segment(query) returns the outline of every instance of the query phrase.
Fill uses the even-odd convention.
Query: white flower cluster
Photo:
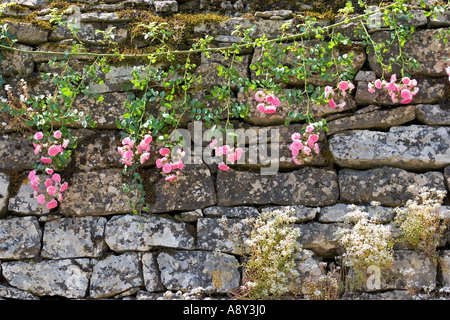
[[[213,287],[202,288],[204,287],[197,287],[185,292],[178,290],[177,292],[167,291],[160,297],[156,299],[158,300],[210,300],[209,295],[214,291]]]
[[[343,261],[345,265],[364,272],[369,266],[374,265],[381,268],[389,266],[393,261],[393,244],[390,240],[391,229],[389,225],[380,224],[375,218],[368,218],[369,214],[358,207],[352,206],[352,210],[344,216],[344,227],[342,227],[335,233],[339,244],[343,247],[345,251],[342,256]]]
[[[406,242],[423,251],[428,255],[433,255],[442,235],[445,230],[445,226],[442,222],[440,212],[442,202],[447,192],[425,187],[420,190],[419,195],[413,200],[407,201],[405,208],[395,208],[396,216],[394,221],[401,231],[401,239]]]
[[[253,298],[260,298],[271,295],[274,296],[279,296],[289,291],[288,286],[290,279],[298,275],[296,270],[294,270],[294,256],[302,250],[301,246],[297,240],[300,235],[300,230],[294,227],[295,218],[292,216],[293,210],[286,208],[262,213],[257,219],[250,219],[253,227],[249,238],[245,243],[250,249],[250,256],[244,266],[245,274],[243,286],[240,287],[241,295]]]

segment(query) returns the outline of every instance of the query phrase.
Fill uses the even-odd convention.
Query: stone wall
[[[339,251],[333,233],[338,229],[338,221],[347,211],[348,203],[369,207],[370,201],[378,201],[387,223],[393,220],[392,207],[403,206],[413,195],[408,187],[434,187],[448,192],[450,187],[450,83],[445,73],[445,58],[450,57],[450,47],[435,37],[450,26],[450,14],[426,17],[423,9],[416,9],[415,18],[405,23],[417,26],[416,34],[403,49],[423,65],[413,74],[421,90],[410,105],[393,104],[387,95],[367,93],[367,84],[381,74],[372,53],[366,54],[361,39],[355,38],[352,47],[341,49],[354,51],[355,89],[344,109],[318,107],[312,111],[315,117],[326,119],[330,130],[320,138],[321,154],[300,167],[292,164],[289,148],[291,133],[299,130],[303,124],[294,122],[286,128],[283,123],[287,116],[287,106],[281,105],[276,114],[266,115],[251,111],[248,118],[236,122],[237,127],[247,130],[280,129],[279,173],[272,175],[260,175],[261,163],[242,163],[225,172],[204,163],[188,164],[176,184],[166,184],[153,163],[144,168],[144,183],[148,192],[149,214],[133,214],[129,203],[137,200],[121,189],[125,179],[117,150],[120,140],[120,131],[116,129],[115,120],[122,117],[128,93],[122,90],[122,83],[129,83],[132,65],[114,64],[103,85],[94,88],[103,94],[105,101],[99,102],[81,98],[76,101],[76,108],[91,114],[98,126],[95,130],[75,126],[71,129],[80,141],[64,174],[71,185],[58,209],[48,210],[34,200],[32,190],[26,178],[37,158],[33,158],[33,148],[26,134],[4,122],[0,143],[0,299],[66,298],[71,299],[156,299],[168,291],[188,291],[198,287],[209,288],[212,297],[225,297],[227,292],[241,283],[242,254],[229,234],[245,239],[249,232],[242,220],[273,208],[292,207],[302,235],[298,240],[306,251],[296,259],[301,277],[320,272],[319,261],[332,262]],[[161,15],[209,9],[213,1],[156,1],[148,0],[104,1],[77,1],[81,17],[80,35],[93,46],[101,46],[94,30],[116,26],[118,41],[128,42],[132,36],[126,26],[133,21],[116,14],[120,10],[147,10]],[[213,34],[218,45],[226,45],[235,40],[230,35],[236,25],[255,26],[255,36],[276,36],[279,26],[293,18],[293,10],[310,10],[311,5],[297,3],[295,7],[270,7],[265,10],[285,10],[254,13],[251,0],[214,2],[230,20],[199,24],[194,27],[194,35]],[[16,0],[22,7],[9,8],[2,17],[18,40],[16,47],[29,50],[54,49],[66,44],[71,35],[57,28],[49,30],[24,18],[34,14],[35,21],[41,19],[48,10],[46,0]],[[395,247],[395,262],[390,270],[396,274],[410,268],[416,269],[415,280],[421,286],[442,288],[450,285],[450,236],[447,232],[439,252],[443,260],[443,267],[439,267],[409,247]],[[13,86],[22,78],[27,79],[31,93],[45,94],[50,87],[38,74],[49,69],[47,56],[4,51],[0,71],[6,81]],[[405,280],[400,277],[383,277],[380,286],[374,289],[364,288],[358,299],[410,299]],[[223,84],[216,74],[217,66],[228,63],[218,54],[208,59],[203,58],[196,71],[203,76],[202,88],[194,93],[200,97],[212,86]],[[244,58],[236,68],[246,78],[256,77],[248,67],[260,58],[261,52],[254,50],[244,53]],[[234,98],[242,102],[249,101],[249,97],[236,89]],[[389,33],[374,28],[374,38],[385,38]],[[325,25],[340,17],[327,16],[319,21]],[[295,78],[286,84],[286,90],[299,86]],[[354,37],[350,26],[339,30]],[[296,281],[292,292],[298,292],[302,281]],[[193,129],[189,119],[182,125],[187,129]],[[228,232],[221,222],[225,216],[228,223]]]

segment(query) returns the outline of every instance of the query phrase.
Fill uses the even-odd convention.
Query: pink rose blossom
[[[336,106],[340,109],[345,107],[346,106],[346,102],[344,101]]]
[[[128,166],[132,166],[132,161],[131,161],[127,159],[123,158],[122,157],[121,162]]]
[[[52,175],[54,171],[50,168],[46,168],[45,171],[47,174]]]
[[[123,157],[128,160],[132,159],[133,155],[133,152],[130,150],[129,150],[125,152]]]
[[[260,90],[256,92],[255,95],[255,100],[259,102],[263,102],[265,98],[265,93],[261,90]]]
[[[382,87],[382,83],[380,79],[376,79],[374,83],[374,84],[377,89],[381,89]]]
[[[150,153],[146,152],[147,153],[143,153],[140,157],[140,163],[143,164],[144,164],[144,162],[148,160],[150,156]]]
[[[34,154],[37,154],[41,152],[43,147],[41,146],[43,145],[36,145],[35,147]]]
[[[296,157],[299,153],[299,149],[293,148],[292,147],[291,152],[293,157]]]
[[[47,193],[50,195],[54,195],[55,194],[57,190],[55,186],[49,186],[47,189]]]
[[[234,153],[229,153],[227,157],[229,162],[234,163],[237,159],[236,154]]]
[[[53,184],[53,180],[49,178],[47,179],[46,180],[44,184],[46,188],[47,187],[48,187],[52,185]]]
[[[404,89],[401,91],[401,95],[402,99],[406,100],[408,99],[412,99],[412,95],[410,91],[406,89]]]
[[[291,136],[292,141],[297,140],[299,140],[301,137],[300,133],[295,132],[295,134],[294,132]]]
[[[162,160],[160,159],[158,159],[157,158],[156,163],[157,168],[161,168],[163,165]]]
[[[42,163],[47,164],[48,164],[52,163],[52,159],[45,157],[41,157],[41,159],[40,159]]]
[[[167,148],[161,148],[159,151],[159,152],[162,156],[166,156],[166,155],[170,154],[170,150]]]
[[[392,83],[397,81],[396,74],[393,74],[390,79],[391,84]]]
[[[407,77],[403,77],[405,78],[402,78],[402,83],[406,85],[410,84],[411,80]]]
[[[70,142],[70,140],[68,139],[64,139],[63,142],[62,146],[64,149],[67,148]]]
[[[43,137],[43,133],[41,132],[36,132],[34,136],[34,139],[39,140],[41,140]]]
[[[312,125],[308,125],[305,129],[305,131],[309,133],[313,131],[314,131],[314,126]]]
[[[152,141],[152,136],[147,134],[147,135],[144,136],[144,140],[142,140],[146,143],[144,144],[150,144]]]
[[[276,108],[273,106],[267,106],[264,111],[267,114],[272,114],[276,112]]]
[[[53,200],[49,201],[51,202],[48,202],[46,206],[48,209],[52,209],[57,207],[58,203],[54,198]]]
[[[315,134],[311,134],[308,139],[308,143],[310,142],[314,143],[318,141],[319,140],[319,136]]]
[[[166,173],[170,173],[172,170],[172,165],[173,164],[167,163],[163,165],[163,172]]]
[[[59,130],[58,130],[54,132],[53,136],[57,139],[61,138],[62,134]]]
[[[68,185],[68,182],[64,182],[61,186],[59,191],[62,192],[63,192],[67,189]]]
[[[308,155],[311,151],[311,149],[309,147],[305,146],[304,145],[303,152]]]
[[[259,103],[257,106],[257,110],[260,112],[263,112],[264,114],[265,108],[265,104],[263,103]]]
[[[130,147],[128,148],[133,148],[134,144],[134,141],[132,140],[128,137],[127,137],[123,139],[122,142],[123,145],[127,145]]]
[[[48,153],[51,156],[55,156],[62,151],[61,148],[61,146],[54,145],[49,148]]]
[[[319,145],[316,143],[314,146],[314,150],[316,154],[319,154],[320,150]]]
[[[303,148],[303,145],[301,141],[297,140],[293,141],[291,145],[292,147],[291,151],[293,149],[299,150]]]
[[[335,109],[336,108],[336,104],[334,100],[329,100],[329,102],[328,103],[331,108]]]
[[[61,178],[59,174],[56,173],[52,175],[52,180],[58,183],[61,181]]]
[[[330,94],[334,93],[333,92],[333,88],[330,86],[326,86],[325,89],[325,99],[328,99]]]
[[[219,164],[218,167],[220,170],[224,171],[228,171],[230,169],[227,165],[226,166],[224,162],[223,162]]]
[[[178,164],[178,168],[179,170],[183,170],[184,166],[184,164],[180,159],[177,164]]]
[[[236,148],[235,152],[237,160],[239,160],[241,157],[243,153],[243,149],[241,148]]]
[[[271,94],[266,97],[267,104],[268,103],[275,107],[278,107],[280,103],[279,99],[273,94]]]
[[[301,165],[301,163],[296,157],[292,157],[293,162],[297,165]]]
[[[371,83],[369,83],[368,86],[368,92],[373,93],[375,92],[374,85]]]
[[[148,145],[144,140],[142,140],[139,145],[139,147],[143,150],[139,152],[142,152],[140,153],[147,151],[150,147],[149,143]]]
[[[346,82],[348,81],[341,81],[340,83],[339,81],[338,88],[343,91],[344,91],[348,89],[349,87],[348,83]]]
[[[166,181],[170,181],[175,179],[176,177],[176,175],[174,174],[171,175],[166,177],[165,180]]]
[[[28,177],[30,179],[31,179],[36,176],[36,172],[37,171],[33,170],[29,172]]]
[[[45,196],[43,194],[39,194],[36,199],[38,200],[36,201],[40,204],[46,203],[45,202]]]

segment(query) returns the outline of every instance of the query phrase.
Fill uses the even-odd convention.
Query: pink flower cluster
[[[390,77],[390,82],[383,80],[378,79],[371,83],[368,84],[368,90],[370,93],[374,93],[375,89],[383,89],[387,91],[393,103],[397,103],[406,104],[411,102],[414,96],[418,93],[419,89],[417,86],[417,81],[408,77],[403,77],[400,83],[396,83],[397,79],[396,75],[394,74]]]
[[[277,108],[280,104],[280,102],[278,98],[273,94],[267,94],[262,90],[258,90],[255,94],[255,99],[258,103],[259,102],[257,106],[257,110],[263,113],[270,114],[271,114],[275,113]]]
[[[313,150],[315,154],[319,154],[320,151],[319,146],[317,143],[319,139],[318,133],[314,133],[314,129],[315,129],[313,125],[308,125],[305,129],[303,136],[300,133],[296,132],[291,135],[292,142],[289,148],[291,150],[293,162],[297,165],[301,164],[302,159],[312,155]]]
[[[351,92],[355,87],[350,81],[340,81],[336,89],[334,89],[330,86],[326,86],[325,89],[325,99],[329,99],[328,104],[331,108],[335,109],[336,107],[341,108],[345,107],[346,103],[345,101],[344,101],[339,104],[337,104],[335,100],[340,96],[343,98],[345,98],[347,94]]]
[[[184,168],[184,164],[182,159],[185,155],[185,153],[181,148],[177,149],[176,155],[171,155],[170,149],[166,148],[161,148],[158,153],[163,157],[156,160],[156,164],[157,168],[162,168],[163,174],[167,175],[166,176],[165,181],[171,181],[177,178],[177,177]]]
[[[229,145],[217,146],[217,140],[215,139],[214,138],[210,144],[210,148],[214,149],[215,151],[215,155],[218,156],[226,156],[227,162],[233,164],[240,159],[243,153],[243,149],[242,148],[238,148],[232,149]],[[229,166],[224,163],[226,162],[223,162],[219,163],[218,168],[223,171],[227,171],[231,168]]]
[[[121,162],[128,166],[132,166],[135,153],[139,158],[140,164],[144,164],[150,157],[150,144],[152,141],[152,136],[147,134],[141,142],[137,145],[136,150],[134,150],[135,146],[135,141],[128,137],[125,137],[122,141],[122,147],[117,147],[118,151],[121,156]]]
[[[449,82],[450,80],[450,67],[449,65],[446,69],[446,72],[449,77]]]
[[[41,204],[46,203],[46,208],[51,209],[56,208],[58,204],[58,201],[62,201],[63,197],[62,193],[66,190],[68,186],[68,182],[62,182],[61,176],[57,173],[54,173],[52,169],[46,167],[45,171],[48,175],[48,177],[44,182],[44,186],[41,185],[41,178],[37,175],[35,169],[31,171],[28,176],[31,185],[34,190],[34,198]],[[46,191],[41,192],[43,188]]]
[[[49,149],[47,151],[49,157],[45,156],[41,156],[41,162],[45,164],[51,164],[52,160],[50,157],[53,157],[64,151],[68,146],[71,140],[67,139],[63,139],[61,131],[58,130],[53,133],[53,139],[48,139],[44,143],[44,134],[41,132],[35,132],[33,139],[34,153],[37,154],[41,152],[45,149]]]

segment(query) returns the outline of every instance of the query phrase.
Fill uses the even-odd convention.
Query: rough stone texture
[[[280,205],[291,205],[296,204],[310,206],[332,205],[337,201],[338,195],[338,189],[336,173],[331,170],[308,167],[299,170],[287,173],[279,173],[276,175],[261,175],[258,173],[236,171],[232,169],[226,172],[220,170],[217,175],[217,184],[218,206],[255,205],[271,204]]]
[[[258,210],[254,207],[245,206],[233,207],[225,207],[214,206],[203,209],[205,217],[217,217],[219,218],[224,216],[227,218],[240,218],[242,219],[255,217],[259,215]]]
[[[239,263],[234,256],[228,254],[199,251],[163,251],[157,256],[157,261],[161,271],[161,281],[168,290],[188,290],[200,287],[206,288],[212,286],[214,291],[224,293],[238,286],[240,279],[240,274],[238,270]]]
[[[414,97],[410,104],[433,104],[437,103],[445,97],[445,89],[446,85],[444,82],[437,79],[427,78],[417,78],[419,92]],[[400,103],[393,103],[387,92],[388,91],[375,89],[376,90],[373,94],[368,92],[368,83],[366,82],[362,81],[358,83],[355,98],[357,105],[373,104],[375,100],[377,104],[384,105],[400,105]]]
[[[42,232],[36,217],[26,217],[20,218],[14,217],[16,218],[0,219],[0,259],[11,260],[25,259],[34,257],[39,253],[41,244],[40,244]]]
[[[139,258],[137,252],[128,252],[118,256],[110,255],[96,262],[93,268],[90,280],[90,297],[95,298],[103,298],[112,297],[124,293],[132,294],[137,292],[143,285],[143,280],[142,273],[139,266]]]
[[[56,259],[90,257],[99,257],[107,248],[104,239],[104,231],[107,220],[102,217],[82,217],[80,218],[62,218],[52,221],[46,222],[45,224],[41,256],[45,258]]]
[[[152,186],[152,193],[149,197],[149,212],[154,213],[158,213],[179,210],[188,211],[200,208],[201,209],[216,204],[216,196],[213,182],[210,171],[207,166],[203,164],[199,165],[191,164],[193,165],[185,165],[184,169],[177,179],[172,181],[172,183],[167,183],[163,178],[159,172],[151,171],[150,183]]]
[[[338,229],[338,224],[322,224],[314,221],[304,224],[295,225],[300,229],[301,234],[297,241],[301,244],[304,249],[312,250],[316,254],[322,257],[327,258],[331,258],[336,256],[338,247],[336,238],[334,234]]]
[[[356,130],[348,132],[335,134],[329,141],[330,149],[337,165],[346,168],[363,169],[372,168],[376,166],[392,166],[402,168],[408,170],[440,170],[450,164],[450,128],[442,127],[436,128],[427,126],[412,125],[408,126],[391,127],[388,132],[384,132],[364,130]]]
[[[192,249],[194,246],[194,238],[188,231],[186,224],[157,216],[145,215],[131,215],[115,216],[108,221],[105,231],[105,239],[110,249],[116,252],[135,251],[147,251],[155,247],[166,247],[184,249]]]
[[[195,210],[186,212],[183,212],[180,214],[182,221],[187,222],[196,222],[199,218],[203,217],[203,213],[201,209],[199,209]]]
[[[292,279],[292,282],[289,287],[289,291],[295,294],[306,294],[305,279],[316,279],[323,274],[322,270],[319,265],[319,260],[312,250],[303,249],[299,259],[296,258],[295,269],[300,275]]]
[[[241,219],[225,219],[225,220],[214,218],[200,218],[197,223],[197,249],[216,250],[223,252],[240,255],[245,254],[249,254],[249,248],[244,242],[250,237],[251,225],[247,222]]]
[[[356,129],[377,129],[381,130],[406,123],[415,119],[415,106],[406,106],[388,110],[376,110],[372,112],[357,114],[327,122],[327,126],[330,130],[326,132],[327,135],[331,135],[337,132]]]
[[[424,30],[417,30],[412,38],[406,42],[402,50],[408,58],[415,58],[419,64],[418,70],[407,70],[413,76],[429,76],[433,77],[445,75],[445,69],[447,65],[444,59],[450,55],[450,47],[443,42],[441,38],[436,36],[440,34],[445,29],[428,29]],[[372,49],[368,55],[368,61],[372,70],[379,76],[381,76],[382,70],[377,61]],[[391,40],[391,31],[381,31],[372,34],[372,38],[375,43],[385,42],[387,40]],[[398,56],[398,45],[395,41],[393,46],[389,46],[388,52],[382,54],[384,61],[388,61],[392,57]],[[400,74],[399,67],[394,64],[392,73]]]
[[[20,53],[16,51],[7,51],[2,53],[3,57],[4,57],[0,66],[0,74],[4,77],[10,77],[12,76],[23,77],[32,73],[34,69],[34,64],[33,55],[29,54]],[[18,44],[13,47],[20,50],[32,51],[34,48],[24,45]]]
[[[261,212],[270,212],[276,210],[287,210],[291,211],[291,217],[295,217],[295,223],[302,223],[314,220],[319,211],[319,208],[306,207],[301,205],[294,205],[290,206],[273,206],[265,207],[261,209]]]
[[[154,2],[155,10],[158,13],[171,13],[178,12],[178,5],[177,1],[172,1],[174,0],[169,1],[165,1],[157,0]]]
[[[444,169],[444,175],[445,183],[449,191],[450,189],[450,166]]]
[[[442,269],[441,267],[442,272],[443,284],[445,286],[450,286],[450,251],[448,250],[443,250],[442,255]]]
[[[364,204],[368,204],[372,201],[379,201],[382,206],[394,207],[404,205],[408,199],[414,199],[414,193],[416,193],[424,186],[441,190],[445,189],[442,172],[431,171],[422,174],[406,171],[398,168],[386,167],[381,167],[365,171],[359,171],[348,169],[344,169],[339,172],[340,200],[345,203]],[[413,193],[409,190],[409,186],[413,186]]]
[[[5,212],[7,208],[8,204],[9,190],[8,192],[9,184],[9,177],[5,174],[0,172],[0,216],[2,216]]]
[[[34,149],[31,142],[24,136],[20,135],[2,135],[0,138],[0,153],[2,160],[0,163],[0,170],[16,170],[21,171],[31,169],[35,163],[39,161],[40,156],[34,154]]]
[[[156,260],[156,256],[152,253],[144,253],[141,259],[142,261],[143,277],[146,290],[150,292],[155,292],[165,290],[160,280],[159,269]]]
[[[121,25],[120,23],[115,24],[95,23],[87,23],[81,22],[81,14],[77,18],[74,14],[72,20],[76,24],[78,24],[78,29],[77,34],[79,38],[82,38],[85,43],[90,45],[101,46],[108,44],[101,33],[95,33],[96,30],[108,31],[112,31],[115,37],[115,41],[119,43],[123,42],[128,35],[125,25]],[[74,39],[73,34],[64,26],[58,26],[57,28],[49,32],[48,40],[52,42],[61,41],[68,39]],[[111,27],[115,27],[114,31]]]
[[[8,210],[21,215],[26,215],[31,214],[40,216],[47,214],[51,211],[46,208],[45,204],[39,204],[34,197],[34,191],[29,182],[26,178],[22,183],[16,195],[10,198],[9,201]]]
[[[30,293],[37,296],[61,296],[67,298],[85,298],[89,284],[89,278],[91,270],[89,259],[65,259],[61,260],[53,260],[37,262],[30,261],[2,262],[2,273],[10,285]]]
[[[61,202],[60,207],[61,211],[65,214],[74,214],[79,216],[94,215],[104,215],[126,213],[132,211],[131,202],[137,203],[139,197],[123,192],[123,184],[126,183],[130,186],[130,182],[123,177],[122,170],[118,169],[104,169],[104,170],[93,172],[81,172],[74,174],[66,191],[65,199]]]
[[[446,126],[450,125],[450,105],[441,104],[435,105],[422,104],[420,105],[416,105],[416,116],[418,120],[422,123],[432,126]]]
[[[444,13],[436,12],[432,14],[429,18],[431,27],[446,27],[450,26],[450,11],[446,10]]]
[[[352,212],[348,204],[339,203],[338,204],[331,206],[324,207],[320,208],[320,213],[319,213],[317,221],[323,223],[331,223],[342,222],[344,217],[347,213]],[[368,218],[375,218],[382,223],[386,223],[391,221],[395,214],[392,209],[393,208],[378,206],[377,207],[371,206],[359,206],[361,210],[368,213]]]
[[[0,285],[0,298],[8,299],[25,300],[39,300],[39,297],[29,293],[10,286]]]
[[[16,36],[17,42],[22,44],[31,46],[38,45],[44,43],[48,41],[48,37],[49,31],[44,30],[37,26],[29,23],[24,22],[20,22],[5,20],[8,25],[8,29],[12,35]]]

